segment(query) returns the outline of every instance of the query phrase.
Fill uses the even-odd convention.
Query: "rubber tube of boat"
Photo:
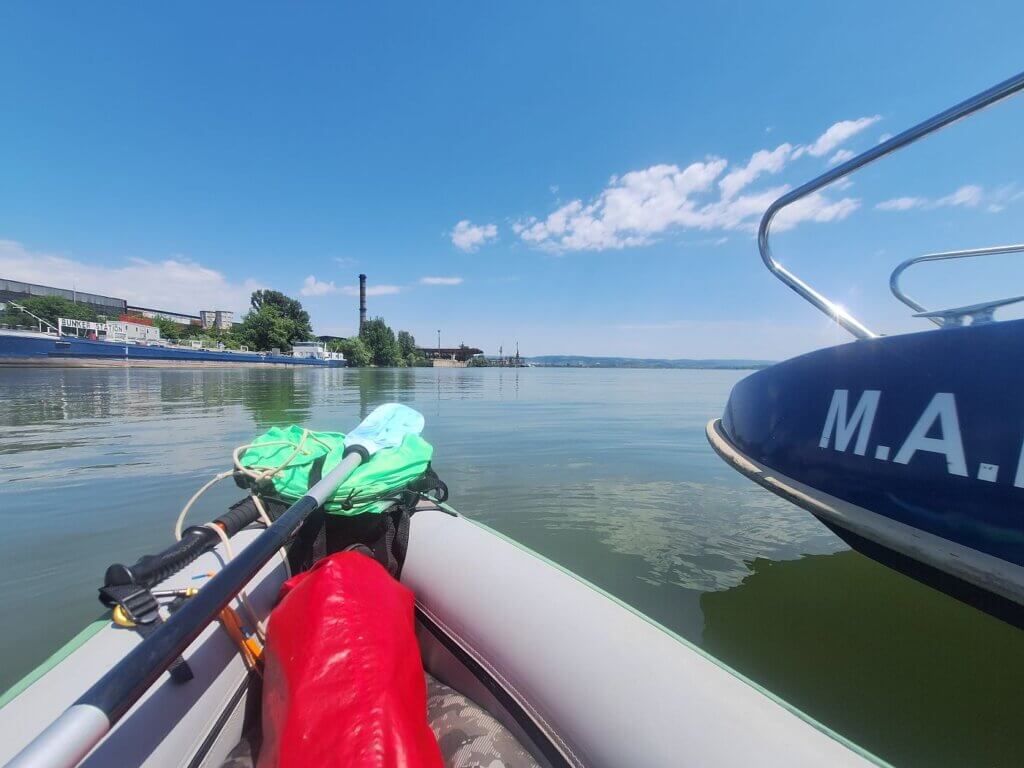
[[[8,768],[71,768],[81,761],[168,667],[173,660],[179,657],[203,630],[296,532],[301,525],[361,463],[367,454],[365,450],[348,449],[342,462],[282,515],[254,541],[232,560],[176,612],[141,643],[134,648],[8,764]]]

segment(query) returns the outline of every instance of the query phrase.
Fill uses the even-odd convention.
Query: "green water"
[[[1024,635],[853,553],[816,521],[730,471],[706,445],[705,421],[719,414],[740,372],[548,369],[290,370],[0,369],[0,573],[3,631],[0,635],[0,690],[44,658],[101,611],[94,593],[106,567],[169,544],[175,514],[198,485],[229,464],[229,450],[270,425],[296,422],[323,429],[346,429],[378,403],[394,400],[410,403],[427,417],[426,437],[436,446],[435,467],[451,488],[453,505],[586,577],[693,641],[858,743],[900,766],[1019,765],[1019,692],[1024,686]],[[239,493],[223,485],[195,515],[208,520]]]

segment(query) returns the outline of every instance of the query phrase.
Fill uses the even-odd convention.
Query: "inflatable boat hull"
[[[731,766],[753,763],[780,766],[857,766],[877,763],[870,756],[676,636],[601,591],[489,529],[445,509],[429,506],[414,513],[402,579],[416,594],[417,635],[426,672],[483,707],[511,731],[542,766]],[[172,682],[166,673],[82,764],[90,766],[220,766],[242,735],[247,704],[259,703],[250,695],[249,676],[234,645],[218,626],[210,626],[184,655],[196,677],[184,685]],[[134,632],[102,622],[94,633],[0,709],[0,763],[8,760],[140,639]],[[250,587],[251,600],[260,616],[268,615],[287,568],[278,557],[266,566]],[[220,550],[206,555],[162,587],[194,584],[194,577],[219,568]],[[232,540],[243,546],[259,532],[249,528]]]
[[[1014,395],[1024,387],[1024,368],[1019,351],[1024,343],[1024,321],[1011,321],[865,340],[814,352],[757,372],[736,384],[721,420],[708,425],[708,440],[738,470],[779,494],[807,508],[857,548],[912,575],[1013,621],[1024,601],[1024,520],[1019,511],[1024,495],[1024,401]]]

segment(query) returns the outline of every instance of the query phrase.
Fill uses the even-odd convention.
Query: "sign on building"
[[[99,332],[107,330],[107,324],[89,321],[64,318],[58,318],[58,324],[61,334],[64,328],[71,328],[81,330],[91,330]]]

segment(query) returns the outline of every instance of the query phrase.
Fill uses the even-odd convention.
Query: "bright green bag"
[[[382,512],[393,504],[395,495],[427,472],[432,455],[432,446],[417,435],[407,435],[399,446],[380,450],[354,471],[325,503],[327,513],[349,516]],[[292,503],[306,494],[310,485],[310,472],[319,460],[323,460],[320,476],[326,476],[343,458],[345,434],[335,432],[315,432],[310,430],[301,449],[283,469],[271,478],[276,496],[285,502]],[[304,429],[293,425],[285,428],[275,427],[251,441],[252,445],[241,454],[240,463],[247,468],[258,471],[272,469],[284,463],[301,443]]]

